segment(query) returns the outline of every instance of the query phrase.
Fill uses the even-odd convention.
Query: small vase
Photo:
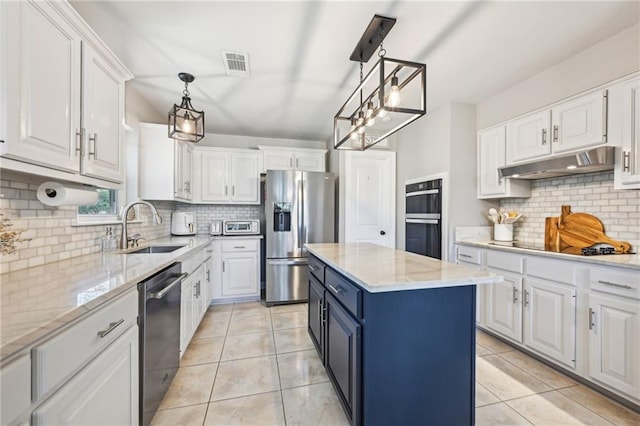
[[[499,241],[513,241],[513,224],[494,224],[494,240]]]

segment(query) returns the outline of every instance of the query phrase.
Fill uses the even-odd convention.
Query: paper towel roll
[[[37,197],[39,201],[46,205],[52,206],[71,205],[94,205],[98,199],[98,190],[79,187],[66,186],[57,182],[44,182],[39,187],[37,191]]]

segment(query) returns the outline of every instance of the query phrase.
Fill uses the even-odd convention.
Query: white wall
[[[535,109],[608,82],[640,70],[640,23],[592,46],[492,97],[477,105],[477,128],[482,129]]]
[[[128,81],[125,86],[125,123],[138,133],[139,129],[139,123],[143,122],[154,123],[162,123],[166,124],[167,116],[159,113],[151,104],[147,102]]]

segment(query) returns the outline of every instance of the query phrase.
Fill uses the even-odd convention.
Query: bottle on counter
[[[106,233],[102,238],[102,252],[107,253],[115,251],[116,247],[116,240],[112,230],[112,227],[106,227]]]

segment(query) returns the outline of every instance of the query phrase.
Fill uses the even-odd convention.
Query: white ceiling
[[[293,139],[326,140],[331,137],[333,116],[358,83],[358,65],[348,58],[374,13],[396,17],[398,21],[383,43],[390,57],[427,63],[427,100],[429,111],[449,100],[478,103],[562,60],[640,21],[640,2],[602,1],[467,2],[397,1],[202,1],[72,1],[71,3],[136,76],[131,85],[164,116],[173,104],[180,101],[183,84],[177,77],[178,72],[190,72],[197,78],[190,87],[193,106],[206,111],[206,132]],[[247,78],[225,76],[221,50],[246,52],[250,55],[251,76]],[[374,55],[364,72],[375,62]]]

